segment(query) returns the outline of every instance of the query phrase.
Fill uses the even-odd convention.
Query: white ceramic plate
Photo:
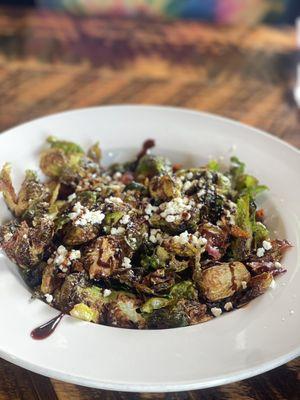
[[[300,354],[299,245],[300,189],[299,185],[300,153],[289,145],[271,136],[242,124],[208,114],[172,108],[137,106],[114,106],[79,110],[55,115],[30,122],[10,130],[0,136],[0,165],[7,161],[12,162],[16,179],[19,183],[24,169],[37,166],[39,153],[47,135],[52,134],[75,141],[87,146],[99,139],[106,152],[106,162],[124,160],[135,153],[146,138],[154,138],[157,143],[157,151],[170,156],[173,161],[182,162],[187,165],[197,165],[207,162],[209,156],[229,158],[234,148],[237,155],[246,162],[248,169],[272,190],[260,198],[267,211],[267,223],[278,231],[277,236],[289,239],[295,247],[287,253],[284,262],[288,267],[288,272],[277,280],[277,286],[244,308],[203,324],[177,329],[153,331],[140,331],[114,328],[92,324],[65,317],[54,334],[46,340],[34,341],[30,336],[30,330],[55,316],[58,312],[38,300],[30,302],[30,293],[18,275],[17,268],[2,255],[0,261],[0,301],[1,307],[0,356],[27,369],[61,380],[98,388],[129,391],[156,392],[187,390],[218,385],[246,378],[263,372],[285,363]],[[0,217],[2,221],[9,216],[1,198]]]

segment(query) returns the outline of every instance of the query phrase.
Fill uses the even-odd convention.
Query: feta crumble
[[[123,234],[125,232],[125,228],[123,227],[119,227],[117,228],[113,227],[112,226],[110,234],[111,233],[112,235],[116,235]]]
[[[70,202],[76,198],[76,193],[72,193],[74,194],[69,195],[67,200]]]
[[[75,225],[85,226],[86,225],[89,223],[94,225],[95,224],[101,224],[101,223],[105,217],[105,214],[100,211],[101,210],[93,211],[86,210],[81,216],[77,221],[76,219]]]
[[[247,282],[246,281],[242,281],[241,283],[242,287],[242,289],[246,289],[247,287]]]
[[[45,299],[47,303],[51,303],[53,300],[53,296],[52,295],[47,293],[47,294],[44,295]]]
[[[112,196],[111,196],[105,199],[106,204],[107,203],[115,203],[119,204],[123,203],[123,200],[120,198]]]
[[[192,187],[193,183],[190,181],[186,181],[184,184],[182,189],[184,193],[185,192],[187,191]]]
[[[211,309],[211,313],[215,316],[213,317],[219,317],[222,313],[222,309],[217,307],[212,307]]]
[[[124,257],[122,263],[122,267],[129,269],[131,268],[131,262],[130,258],[126,257]]]
[[[6,232],[8,233],[4,234],[4,241],[6,242],[10,240],[12,238],[13,234],[10,232]]]
[[[275,268],[279,268],[278,269],[282,267],[281,263],[276,261],[274,264]]]
[[[272,243],[271,245],[270,241],[268,241],[264,240],[262,244],[264,249],[267,250],[273,249],[272,248]]]
[[[103,293],[103,297],[107,297],[113,292],[109,289],[104,289]]]
[[[232,302],[226,302],[224,306],[224,309],[227,311],[229,311],[233,309],[233,307]]]
[[[78,259],[81,257],[81,253],[80,250],[73,250],[75,249],[71,250],[69,257],[69,260],[72,260],[70,261]]]
[[[149,240],[154,244],[159,243],[159,244],[161,243],[163,239],[161,234],[161,230],[159,229],[151,229],[150,232]]]
[[[265,252],[265,249],[263,247],[259,247],[261,248],[258,248],[256,253],[259,258],[264,256]]]
[[[276,283],[274,279],[273,278],[270,284],[270,288],[275,289],[276,287]]]
[[[152,206],[149,202],[149,205],[148,203],[145,209],[145,213],[150,216],[151,216],[153,212],[154,212],[159,208],[155,206]]]
[[[181,214],[184,212],[191,210],[192,206],[189,202],[188,198],[176,198],[172,200],[161,205],[160,208],[162,210],[160,214],[162,218],[167,219],[168,216],[174,216],[175,218],[172,222],[176,221],[181,219]]]
[[[121,224],[126,225],[128,224],[130,220],[130,216],[127,214],[126,214],[121,218],[120,222]]]

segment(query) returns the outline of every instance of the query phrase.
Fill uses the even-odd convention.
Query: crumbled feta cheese
[[[126,257],[124,257],[122,263],[122,267],[130,269],[131,267],[131,262],[130,258]]]
[[[120,179],[122,177],[122,173],[118,172],[117,172],[113,175],[113,179],[116,180]]]
[[[167,215],[165,219],[167,222],[171,223],[175,221],[175,219],[176,219],[174,215]]]
[[[217,307],[212,307],[211,310],[212,314],[216,317],[219,317],[222,313],[222,309]]]
[[[111,230],[110,234],[111,233],[113,235],[123,234],[125,232],[125,228],[123,227],[117,227],[119,228],[112,227]]]
[[[12,238],[13,234],[10,232],[8,232],[4,234],[4,241],[6,242],[10,240]]]
[[[205,238],[201,237],[199,237],[195,234],[189,234],[187,230],[178,235],[173,237],[172,240],[181,245],[186,245],[184,244],[190,243],[196,247],[200,249],[204,246],[206,245],[207,241]]]
[[[183,232],[180,235],[176,236],[173,237],[173,240],[178,243],[182,245],[187,244],[189,241],[189,234],[187,230]]]
[[[67,273],[68,272],[68,268],[67,267],[63,265],[59,265],[59,267],[58,267],[63,273]]]
[[[151,216],[153,212],[154,212],[159,208],[155,206],[152,206],[149,202],[145,208],[145,213],[150,216]]]
[[[82,206],[80,202],[76,202],[74,206],[73,207],[73,212],[69,213],[69,215],[68,215],[70,219],[74,220],[74,219],[78,218],[83,211],[84,207]]]
[[[262,244],[264,249],[267,250],[273,249],[272,248],[272,243],[271,245],[270,241],[268,241],[264,240]]]
[[[154,244],[159,243],[159,245],[162,241],[163,240],[162,237],[160,229],[151,229],[150,232],[149,240]]]
[[[242,289],[246,289],[247,287],[247,282],[246,281],[242,281],[241,283],[242,287]]]
[[[66,257],[68,253],[67,249],[62,245],[58,247],[56,251],[56,255],[54,259],[54,264],[56,265],[60,265],[66,261]]]
[[[261,247],[262,248],[258,248],[257,251],[257,253],[256,253],[258,257],[263,257],[265,253],[265,249]]]
[[[274,279],[272,279],[270,286],[270,288],[274,289],[275,287],[276,289],[276,283]]]
[[[281,268],[282,267],[281,263],[276,261],[274,264],[275,268]]]
[[[105,214],[100,211],[101,210],[92,211],[86,210],[81,216],[75,223],[75,225],[85,226],[86,225],[89,223],[94,224],[101,224],[101,223],[105,217]]]
[[[184,193],[185,192],[188,191],[192,186],[193,185],[191,181],[186,181],[184,184],[182,189]]]
[[[124,225],[128,224],[130,220],[130,216],[127,214],[126,214],[121,218],[120,223]]]
[[[203,237],[200,237],[199,240],[202,245],[206,245],[207,243],[207,239]]]
[[[76,193],[74,193],[68,196],[68,201],[70,202],[76,198]]]
[[[109,196],[111,197],[105,199],[105,202],[108,203],[119,203],[117,204],[123,203],[123,200],[120,198],[112,196]]]
[[[159,214],[165,219],[170,215],[175,216],[175,221],[180,220],[181,216],[183,212],[191,210],[192,206],[193,205],[189,204],[189,199],[187,198],[176,198],[168,202],[162,204],[160,207],[163,211]]]
[[[233,307],[232,302],[226,302],[224,306],[224,309],[227,311],[229,311],[233,309]]]
[[[186,177],[189,181],[190,180],[193,178],[193,174],[194,173],[191,172],[187,173]]]
[[[112,292],[112,291],[108,289],[104,289],[103,293],[103,297],[108,297]]]
[[[69,257],[69,260],[72,260],[70,261],[78,259],[81,257],[81,253],[80,250],[73,250],[75,249],[71,250]]]
[[[200,198],[204,195],[206,194],[206,190],[205,189],[201,189],[197,194],[198,198]]]
[[[47,294],[44,295],[45,299],[47,303],[51,303],[53,300],[53,296],[52,295],[47,293]]]

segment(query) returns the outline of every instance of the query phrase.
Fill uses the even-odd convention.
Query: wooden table
[[[26,10],[0,9],[0,131],[33,118],[67,109],[106,104],[133,103],[158,104],[187,107],[211,112],[233,118],[266,130],[300,148],[299,114],[293,98],[297,59],[294,34],[291,28],[274,29],[266,26],[224,28],[192,22],[166,22],[143,20],[138,21],[114,19],[81,19],[58,14]],[[194,400],[233,399],[250,400],[299,399],[300,358],[267,373],[238,383],[205,390],[166,395],[130,394],[89,389],[46,378],[0,360],[0,400],[25,399],[58,400],[77,399],[167,399]]]

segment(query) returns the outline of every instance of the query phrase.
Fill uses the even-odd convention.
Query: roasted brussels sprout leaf
[[[155,144],[153,140],[147,140],[135,158],[124,163],[118,163],[107,167],[100,165],[102,154],[98,143],[93,144],[86,153],[78,144],[51,136],[47,140],[48,147],[41,153],[40,167],[46,178],[44,183],[33,170],[27,171],[19,192],[15,191],[12,181],[10,164],[5,164],[0,173],[0,191],[8,208],[12,214],[12,219],[0,226],[0,247],[12,261],[19,266],[21,274],[34,296],[59,310],[80,320],[114,327],[137,329],[163,329],[181,327],[202,323],[245,305],[268,290],[276,276],[286,271],[281,258],[291,245],[285,240],[271,239],[272,234],[264,224],[264,217],[268,210],[257,209],[256,196],[266,188],[254,176],[247,174],[245,164],[233,156],[229,170],[224,170],[217,160],[212,159],[206,166],[185,168],[149,151]]]

